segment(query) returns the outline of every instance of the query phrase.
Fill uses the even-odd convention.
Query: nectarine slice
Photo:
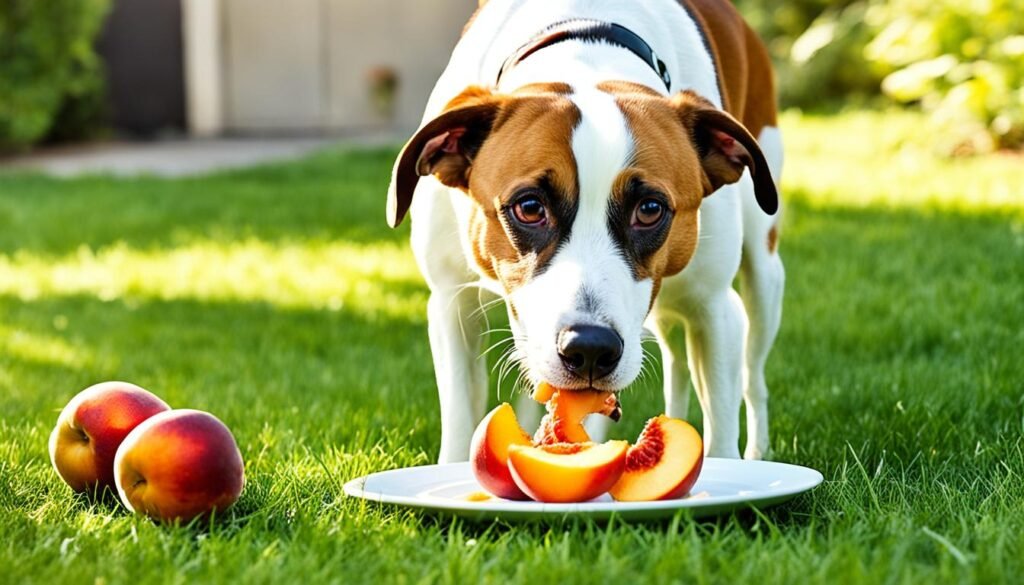
[[[533,397],[539,401],[546,402],[548,412],[541,421],[540,426],[534,436],[534,442],[543,445],[559,443],[584,443],[592,441],[582,423],[586,416],[596,413],[611,417],[616,421],[621,413],[617,398],[614,393],[588,390],[578,391],[556,389],[546,384],[541,384],[534,393]]]
[[[627,453],[624,472],[618,481],[609,491],[613,498],[619,501],[648,501],[680,498],[688,493],[698,478],[703,462],[703,444],[699,433],[687,422],[662,415],[649,420],[634,446]]]
[[[610,441],[602,444],[586,443],[564,443],[532,447],[520,445],[511,445],[508,450],[508,465],[516,485],[534,500],[554,503],[579,502],[592,499],[608,491],[619,479],[624,471],[629,444],[625,441]]]
[[[503,403],[490,412],[477,427],[472,438],[470,456],[475,477],[484,489],[498,497],[516,500],[525,500],[529,497],[519,489],[513,480],[507,464],[509,445],[531,445],[531,438],[519,425],[513,408],[507,403]]]
[[[531,396],[535,401],[545,404],[549,401],[557,390],[555,387],[545,382],[541,382],[535,389]]]

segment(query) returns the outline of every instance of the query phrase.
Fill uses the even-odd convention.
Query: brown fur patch
[[[449,111],[457,108],[498,101],[499,99],[490,89],[479,85],[473,85],[465,88],[461,93],[450,100],[445,107],[445,111]]]
[[[613,200],[623,206],[627,222],[633,210],[624,206],[629,184],[637,180],[669,197],[673,216],[667,239],[657,251],[642,260],[635,268],[637,278],[651,278],[657,291],[662,278],[678,273],[687,265],[696,250],[697,240],[697,212],[706,190],[698,154],[680,120],[678,112],[666,98],[642,86],[624,82],[602,83],[598,88],[613,94],[629,125],[635,148],[632,165],[618,176],[612,191]]]
[[[771,62],[765,46],[731,3],[724,0],[679,0],[706,35],[719,75],[724,109],[738,119],[756,138],[765,126],[776,126],[776,100]]]
[[[769,229],[767,236],[767,248],[770,253],[775,253],[776,249],[777,249],[779,233],[777,223]]]
[[[512,95],[546,94],[570,95],[573,91],[572,85],[562,82],[537,82],[524,85],[512,91]]]
[[[543,248],[524,252],[516,244],[503,208],[521,188],[545,184],[551,187],[547,195],[559,201],[548,201],[549,207],[556,203],[575,205],[578,189],[575,160],[571,148],[572,133],[579,121],[580,113],[574,104],[563,95],[569,88],[564,84],[533,85],[532,92],[523,88],[505,98],[490,134],[479,150],[470,172],[468,192],[478,203],[470,220],[470,234],[475,262],[482,272],[501,282],[506,291],[511,291],[528,282],[540,268],[544,267],[555,253],[559,240],[553,236]],[[558,225],[558,218],[549,208],[548,219],[550,230],[569,227]]]
[[[639,83],[629,81],[617,80],[609,80],[601,82],[596,86],[598,90],[615,95],[623,94],[627,95],[634,94],[645,95],[653,97],[662,97],[662,95],[650,87]]]

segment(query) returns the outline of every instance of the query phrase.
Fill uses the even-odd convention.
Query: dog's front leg
[[[474,288],[455,287],[432,291],[428,304],[429,336],[440,402],[441,427],[440,464],[468,460],[471,437],[476,425],[483,416],[486,403],[486,390],[488,386],[486,358],[480,355],[484,321],[480,308],[479,291]]]
[[[664,378],[663,387],[666,414],[671,417],[688,420],[688,411],[690,390],[683,344],[682,333],[684,325],[682,317],[668,312],[656,306],[656,311],[649,323],[651,329],[659,344]]]

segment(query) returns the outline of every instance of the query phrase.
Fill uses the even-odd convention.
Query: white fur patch
[[[611,375],[594,383],[597,388],[617,390],[629,384],[639,372],[642,362],[641,337],[653,287],[651,280],[637,282],[625,257],[614,241],[608,227],[609,201],[615,179],[629,163],[634,143],[626,119],[612,96],[593,87],[575,88],[571,97],[582,115],[572,140],[580,191],[577,211],[568,240],[556,254],[544,273],[512,293],[512,300],[518,311],[517,336],[524,344],[519,353],[525,357],[530,374],[557,386],[580,387],[581,382],[565,371],[558,356],[557,339],[561,329],[575,325],[598,325],[613,328],[624,340],[624,351],[618,367]]]
[[[625,118],[612,95],[592,88],[576,89],[570,97],[580,111],[581,117],[572,139],[572,147],[576,162],[580,190],[579,205],[571,239],[593,238],[595,244],[612,243],[607,227],[608,203],[614,178],[623,170],[632,154],[634,141]]]

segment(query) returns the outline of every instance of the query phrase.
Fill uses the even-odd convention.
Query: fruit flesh
[[[534,398],[541,402],[546,402],[547,412],[534,436],[534,443],[542,445],[547,445],[566,442],[571,443],[584,443],[592,441],[582,423],[586,416],[597,413],[610,417],[619,412],[618,401],[614,393],[597,391],[576,391],[556,389],[547,384],[541,384],[534,393]]]
[[[687,422],[662,415],[649,420],[636,444],[628,450],[624,474],[610,490],[612,497],[620,501],[648,501],[680,498],[688,493],[698,478],[703,462],[703,445],[699,433]]]
[[[505,499],[522,500],[529,498],[515,484],[507,465],[509,445],[531,445],[531,439],[519,425],[512,407],[504,402],[489,413],[476,429],[471,444],[471,458],[474,475],[483,488],[494,495]]]
[[[531,397],[538,402],[544,404],[548,402],[557,390],[555,387],[545,382],[541,382],[534,391]]]
[[[515,446],[509,447],[509,467],[516,484],[528,495],[536,501],[557,503],[578,502],[592,499],[608,491],[620,478],[625,468],[626,455],[629,445],[626,441],[610,441],[602,444],[586,443],[545,445],[535,447]]]
[[[129,509],[158,519],[187,521],[214,511],[226,509],[238,499],[244,484],[244,465],[234,437],[224,424],[208,413],[191,410],[177,410],[156,415],[140,425],[127,437],[118,452],[115,462],[117,487],[122,501]]]

